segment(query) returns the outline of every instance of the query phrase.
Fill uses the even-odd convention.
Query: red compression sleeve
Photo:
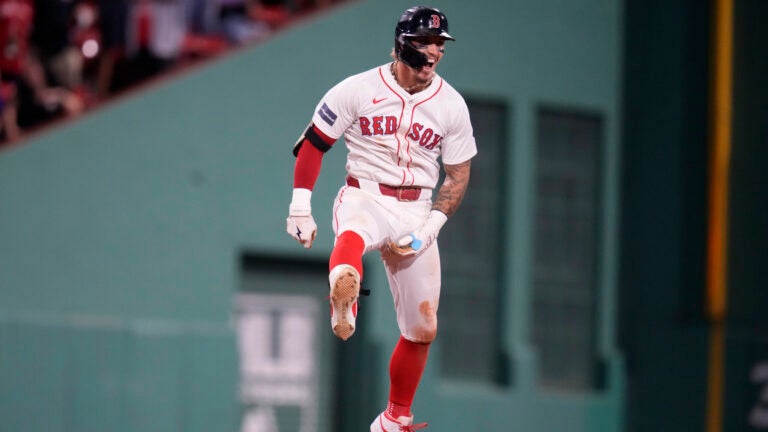
[[[305,138],[302,143],[298,153],[294,169],[294,188],[302,188],[311,190],[313,189],[320,172],[324,153],[321,151]],[[327,144],[331,145],[336,141],[321,132],[313,125],[314,132]]]
[[[346,264],[350,265],[356,269],[362,282],[363,278],[363,272],[362,257],[365,247],[364,241],[361,236],[353,231],[344,231],[337,239],[329,260],[329,271],[341,264]]]
[[[411,415],[410,410],[418,386],[427,362],[430,344],[416,343],[408,340],[401,336],[392,354],[390,362],[390,392],[387,410],[393,418]]]
[[[309,141],[305,139],[298,153],[295,164],[294,173],[294,188],[302,188],[312,190],[319,175],[322,163],[323,153],[311,144]]]

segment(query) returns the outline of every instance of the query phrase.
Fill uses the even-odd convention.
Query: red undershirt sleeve
[[[294,171],[294,188],[300,188],[313,190],[321,169],[324,152],[321,151],[307,139],[305,138],[302,143],[297,155]],[[312,127],[315,133],[326,143],[330,146],[337,141],[327,136],[313,125]]]

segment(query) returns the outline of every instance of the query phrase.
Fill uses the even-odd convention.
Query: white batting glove
[[[289,215],[287,219],[287,232],[295,239],[307,249],[311,248],[312,244],[316,237],[317,231],[317,226],[311,214],[311,191],[307,189],[295,188],[293,191],[292,201],[289,207]]]
[[[442,226],[446,223],[447,217],[442,211],[432,209],[424,223],[415,231],[398,239],[397,241],[390,244],[390,248],[399,255],[404,256],[410,256],[415,255],[428,248],[436,239]]]

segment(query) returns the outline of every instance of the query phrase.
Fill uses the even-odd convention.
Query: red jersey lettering
[[[363,136],[371,136],[372,134],[369,128],[370,124],[370,120],[368,118],[364,117],[360,117],[359,119],[360,129],[361,127],[361,132]]]
[[[396,133],[398,124],[396,116],[374,116],[370,118],[366,117],[360,117],[359,119],[360,129],[363,136],[384,135],[392,135]]]
[[[408,136],[411,139],[415,141],[419,140],[420,136],[420,132],[423,127],[424,127],[422,124],[418,123],[414,123],[412,127],[411,132]]]
[[[383,116],[374,116],[372,120],[373,120],[373,133],[376,135],[382,135],[384,134],[384,130],[382,127],[382,123],[384,119]]]
[[[434,137],[431,143],[424,148],[426,148],[430,150],[434,149],[439,143],[443,137],[438,134],[434,134]]]
[[[418,143],[422,146],[426,146],[429,142],[433,135],[433,132],[431,128],[427,128],[422,135]]]
[[[390,135],[395,133],[397,129],[397,118],[394,116],[387,116],[386,119],[386,129],[385,134]]]

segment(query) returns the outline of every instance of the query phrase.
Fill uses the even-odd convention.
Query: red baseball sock
[[[347,264],[353,266],[357,271],[362,282],[363,274],[362,257],[365,246],[364,240],[356,233],[352,231],[344,231],[337,239],[329,260],[329,271],[340,264]]]
[[[411,416],[410,409],[423,372],[426,366],[430,344],[412,342],[401,336],[393,352],[390,362],[390,392],[387,412],[395,419],[401,416]]]

